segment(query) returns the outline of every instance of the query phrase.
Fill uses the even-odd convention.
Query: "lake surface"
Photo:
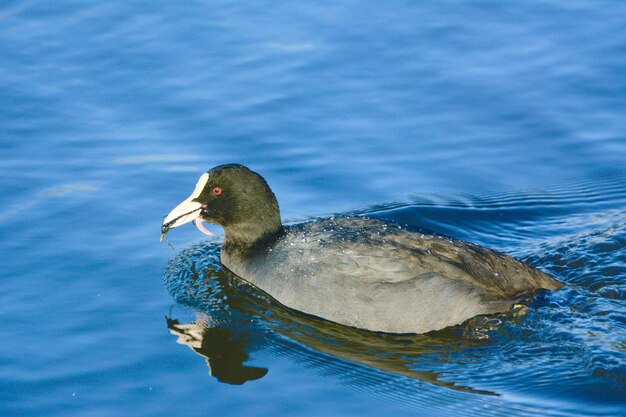
[[[3,260],[0,287],[0,415],[5,416],[194,416],[571,415],[626,416],[626,5],[625,1],[439,2],[234,2],[10,1],[0,2],[0,252]],[[264,176],[276,192],[285,222],[349,213],[379,217],[483,245],[515,256],[567,283],[563,290],[541,294],[505,315],[482,318],[434,334],[407,336],[374,334],[338,326],[284,309],[224,271],[218,262],[221,229],[209,240],[190,225],[170,232],[167,243],[158,243],[162,217],[191,192],[198,177],[215,164],[241,162]]]

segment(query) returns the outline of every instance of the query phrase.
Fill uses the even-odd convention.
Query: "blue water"
[[[5,416],[90,416],[567,415],[626,415],[626,1],[550,1],[336,2],[6,1],[0,2],[0,250],[2,261],[0,288],[0,415]],[[405,337],[377,335],[344,328],[290,312],[251,292],[218,265],[219,234],[209,241],[190,225],[170,232],[169,245],[159,243],[161,217],[190,192],[200,174],[216,164],[241,162],[263,175],[277,194],[285,222],[348,212],[380,217],[478,243],[522,259],[567,283],[561,291],[543,294],[507,315],[484,318],[435,334]]]

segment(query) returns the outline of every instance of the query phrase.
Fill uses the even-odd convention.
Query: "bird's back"
[[[314,221],[288,227],[285,234],[270,246],[262,248],[253,254],[230,253],[226,249],[222,254],[222,261],[226,267],[288,307],[347,325],[377,331],[396,333],[421,333],[461,323],[476,315],[506,311],[517,298],[541,289],[556,289],[562,285],[547,275],[506,255],[465,242],[405,230],[377,219],[339,217]]]

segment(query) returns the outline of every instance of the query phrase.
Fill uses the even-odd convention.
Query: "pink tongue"
[[[204,226],[203,221],[201,218],[196,218],[194,221],[194,223],[199,230],[203,233],[207,235],[212,235],[212,232],[211,232]]]

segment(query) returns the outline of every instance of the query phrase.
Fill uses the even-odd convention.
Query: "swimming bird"
[[[543,289],[553,291],[563,285],[548,275],[507,255],[468,242],[412,231],[383,220],[360,217],[330,217],[287,226],[282,224],[277,199],[265,180],[258,174],[238,163],[214,167],[200,177],[192,194],[175,208],[163,219],[161,239],[171,229],[193,221],[202,232],[210,234],[202,221],[222,226],[225,234],[220,255],[222,264],[233,273],[289,308],[345,325],[372,331],[392,333],[424,333],[463,323],[474,316],[505,312],[522,298]]]

